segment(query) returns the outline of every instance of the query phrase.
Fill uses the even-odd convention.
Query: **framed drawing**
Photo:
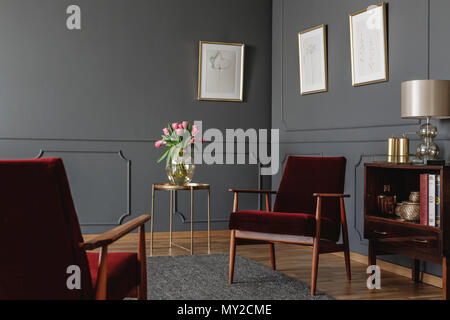
[[[299,65],[300,91],[301,95],[328,91],[327,64],[327,51],[326,26],[323,24],[298,33],[299,57]]]
[[[198,100],[235,101],[243,101],[243,84],[244,62],[244,44],[200,41],[199,46],[199,64],[198,87]]]
[[[376,5],[371,6],[366,9],[353,13],[349,15],[350,33],[351,62],[352,80],[352,85],[355,86],[365,85],[374,83],[388,81],[388,64],[387,41],[386,14],[386,4],[383,2]]]

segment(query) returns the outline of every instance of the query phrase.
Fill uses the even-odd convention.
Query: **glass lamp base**
[[[416,150],[416,154],[417,158],[422,159],[426,161],[430,159],[432,160],[438,158],[440,152],[439,148],[436,143],[432,140],[437,136],[437,128],[433,124],[429,122],[429,119],[427,119],[427,122],[421,125],[419,129],[418,134],[424,141],[418,146]]]

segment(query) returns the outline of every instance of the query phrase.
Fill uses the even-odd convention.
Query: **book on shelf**
[[[435,226],[438,227],[440,227],[440,175],[436,175],[436,186],[435,199],[436,217],[436,222]]]
[[[428,177],[428,206],[428,225],[434,227],[435,225],[435,215],[436,211],[435,202],[435,196],[436,186],[435,182],[436,176],[433,174],[429,174]]]
[[[429,183],[428,178],[428,174],[420,174],[420,224],[424,225],[428,225],[428,206],[429,198],[428,193]]]
[[[425,225],[436,227],[440,227],[440,201],[441,203],[440,194],[440,175],[428,174],[420,174],[420,224]]]

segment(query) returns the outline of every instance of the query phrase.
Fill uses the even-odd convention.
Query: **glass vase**
[[[190,155],[183,155],[174,157],[167,167],[166,172],[171,183],[178,186],[183,186],[187,185],[191,182],[194,175],[195,169],[195,165],[193,160]]]

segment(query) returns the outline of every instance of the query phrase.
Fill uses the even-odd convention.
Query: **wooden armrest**
[[[266,190],[246,189],[235,189],[231,188],[227,190],[234,193],[233,213],[238,211],[238,197],[239,193],[248,193],[261,194],[265,194],[266,202],[266,211],[270,211],[270,203],[269,194],[277,194],[277,191],[270,190]]]
[[[269,190],[265,190],[247,189],[235,189],[231,188],[227,191],[238,193],[250,193],[275,194],[277,193],[277,191]]]
[[[332,197],[343,198],[350,197],[350,195],[348,194],[340,194],[324,193],[314,193],[313,196],[316,197]]]
[[[144,224],[151,219],[151,215],[142,215],[126,223],[95,237],[83,243],[80,243],[80,247],[81,247],[87,250],[93,250],[97,248],[106,246],[114,242],[130,232]]]

